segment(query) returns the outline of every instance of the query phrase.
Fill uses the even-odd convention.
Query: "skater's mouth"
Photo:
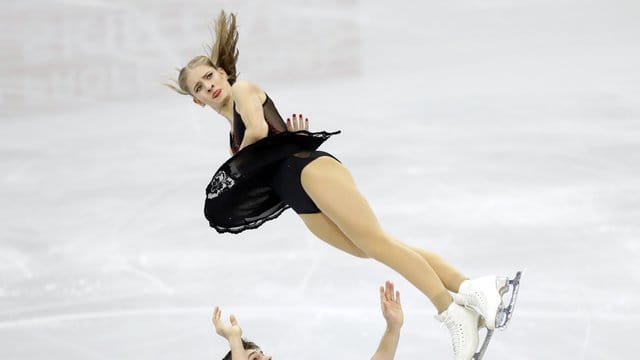
[[[212,95],[213,99],[217,98],[217,96],[218,98],[221,92],[221,89],[218,89],[214,91]]]

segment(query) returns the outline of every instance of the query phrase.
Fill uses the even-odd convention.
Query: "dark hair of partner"
[[[259,349],[259,346],[256,344],[250,341],[244,340],[246,339],[242,339],[241,338],[243,347],[245,350],[254,349]],[[232,360],[232,358],[231,351],[229,351],[223,358],[222,360]]]

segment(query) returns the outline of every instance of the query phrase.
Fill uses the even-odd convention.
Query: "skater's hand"
[[[399,291],[394,291],[394,285],[391,281],[386,281],[384,286],[380,286],[379,290],[380,294],[381,307],[383,316],[387,323],[387,328],[398,331],[403,324],[403,313],[400,300],[400,295]]]
[[[242,334],[242,331],[237,322],[237,320],[233,314],[230,315],[230,325],[225,325],[221,319],[221,309],[216,306],[213,313],[212,320],[217,334],[229,340],[230,338],[235,337],[240,338]]]
[[[287,128],[288,131],[292,132],[304,130],[308,131],[309,129],[309,122],[308,118],[304,118],[302,114],[294,115],[293,113],[292,118],[287,118],[286,124]]]

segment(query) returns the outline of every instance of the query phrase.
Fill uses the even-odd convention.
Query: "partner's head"
[[[166,84],[178,93],[191,96],[196,104],[203,106],[208,105],[217,110],[230,98],[231,85],[235,83],[237,76],[236,66],[239,53],[236,48],[238,37],[235,14],[228,15],[222,10],[215,24],[215,41],[211,47],[209,56],[198,56],[192,59],[185,67],[181,68],[175,85]]]
[[[258,345],[252,342],[242,339],[242,343],[245,350],[245,353],[248,359],[249,360],[271,360],[272,357],[264,354]],[[232,360],[231,350],[229,351],[222,360]]]

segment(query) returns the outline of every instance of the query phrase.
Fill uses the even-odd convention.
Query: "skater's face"
[[[193,97],[195,103],[201,106],[209,105],[217,111],[231,99],[231,85],[229,84],[227,75],[222,68],[215,68],[206,64],[202,64],[192,68],[187,72],[186,80],[189,90]]]

